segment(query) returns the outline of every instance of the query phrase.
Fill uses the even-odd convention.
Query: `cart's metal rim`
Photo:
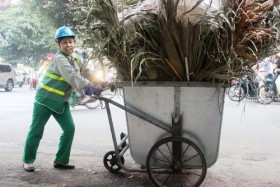
[[[206,82],[185,82],[181,81],[169,82],[163,82],[143,81],[138,81],[135,83],[133,83],[129,81],[124,81],[122,82],[116,82],[115,84],[119,87],[124,87],[122,86],[129,87],[137,86],[146,87],[173,87],[177,86],[182,87],[222,87],[222,85],[216,83]]]

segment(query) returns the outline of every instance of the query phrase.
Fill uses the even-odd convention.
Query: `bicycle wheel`
[[[263,85],[258,89],[257,98],[258,102],[262,104],[268,104],[272,102],[275,96],[274,91],[272,86],[268,85]]]
[[[165,187],[174,186],[199,186],[203,181],[206,175],[207,170],[207,166],[205,157],[201,150],[194,143],[187,139],[182,137],[169,137],[161,140],[153,146],[149,152],[146,162],[147,172],[149,176],[153,183],[157,186],[167,186]]]
[[[85,106],[90,109],[95,109],[101,105],[101,101],[93,98],[91,99],[85,103]]]
[[[245,91],[245,89],[240,85],[242,84],[236,84],[234,85],[229,88],[228,94],[229,98],[233,101],[240,101],[244,99],[246,94]]]
[[[276,102],[280,102],[280,100],[279,96],[277,97],[278,96],[274,97],[273,101]]]

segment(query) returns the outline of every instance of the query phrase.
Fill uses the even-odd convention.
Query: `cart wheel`
[[[201,150],[191,141],[185,138],[181,137],[169,137],[161,140],[153,146],[149,152],[146,162],[147,172],[149,176],[153,183],[157,186],[199,186],[203,181],[206,175],[207,170],[207,166],[205,157]]]
[[[105,154],[103,159],[103,163],[106,169],[107,169],[111,172],[115,173],[119,171],[121,168],[117,161],[117,159],[115,151],[110,151]],[[122,164],[124,164],[124,157],[122,156],[120,157]]]

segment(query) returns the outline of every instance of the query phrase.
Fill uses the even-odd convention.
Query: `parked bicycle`
[[[277,79],[279,75],[279,73],[277,73],[275,74],[270,76],[266,76],[264,85],[260,86],[260,88],[258,90],[257,99],[259,103],[264,104],[268,104],[272,102],[273,101],[279,101],[280,99],[279,93],[276,86],[275,82]]]
[[[245,68],[242,73],[243,75],[242,74],[241,78],[236,78],[232,80],[231,81],[231,85],[228,91],[228,95],[231,100],[236,101],[241,101],[246,97],[251,99],[256,97],[258,89],[258,85],[259,85],[258,81],[257,76],[253,71],[248,69],[249,68]]]

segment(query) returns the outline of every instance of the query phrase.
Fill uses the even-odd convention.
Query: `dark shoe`
[[[35,170],[34,165],[31,163],[28,164],[24,163],[23,165],[23,169],[28,172],[34,172]]]
[[[75,165],[69,164],[62,164],[55,162],[54,163],[54,167],[60,169],[74,169],[75,167]]]

